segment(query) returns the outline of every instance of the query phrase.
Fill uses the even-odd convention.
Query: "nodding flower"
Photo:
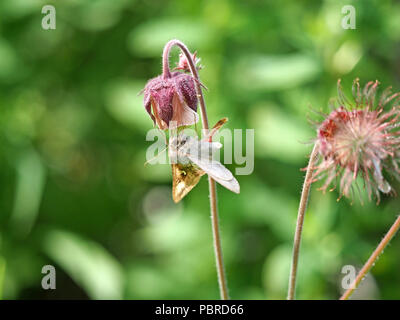
[[[400,110],[399,105],[400,93],[392,94],[390,88],[385,90],[378,101],[376,101],[378,81],[368,82],[362,91],[358,78],[353,83],[353,101],[349,101],[344,95],[339,79],[338,84],[338,98],[330,114],[325,114],[324,119],[317,129],[317,137],[316,142],[320,158],[314,168],[312,179],[313,181],[325,179],[325,184],[320,188],[325,192],[330,185],[335,184],[331,190],[335,189],[337,182],[340,186],[340,194],[348,197],[356,191],[360,192],[359,182],[362,181],[364,187],[367,191],[370,200],[373,195],[379,203],[380,199],[380,192],[387,194],[394,191],[385,176],[393,176],[400,180],[400,170],[398,165],[400,158],[400,139],[399,122]],[[393,106],[388,110],[384,109],[389,104]]]
[[[172,72],[167,76],[161,75],[148,81],[144,89],[144,107],[149,114],[153,121],[162,130],[173,128],[171,126],[177,127],[195,124],[199,119],[197,112],[197,108],[198,100],[195,87],[194,79],[191,75],[178,72]]]

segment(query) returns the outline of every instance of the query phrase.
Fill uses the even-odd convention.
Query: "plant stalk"
[[[218,279],[221,300],[229,300],[227,283],[224,266],[221,243],[219,223],[217,201],[216,182],[210,177],[208,177],[209,187],[210,204],[214,249]],[[207,133],[209,129],[209,125],[208,120],[205,102],[198,73],[191,54],[185,44],[178,40],[171,40],[165,45],[163,53],[163,77],[167,78],[171,76],[169,65],[169,55],[170,49],[174,46],[178,46],[186,57],[189,64],[190,70],[195,81],[196,92],[198,96],[203,130]]]
[[[374,265],[379,257],[395,234],[400,228],[400,216],[398,216],[394,223],[379,244],[368,260],[358,274],[356,278],[351,285],[341,297],[340,300],[347,300],[352,294],[356,289],[362,280]]]
[[[313,167],[318,155],[318,146],[316,142],[311,153],[306,173],[300,200],[295,235],[294,240],[291,269],[290,273],[287,300],[295,300],[295,293],[297,273],[300,247],[302,232],[304,221],[305,214],[307,207],[312,182],[311,180],[313,169]]]

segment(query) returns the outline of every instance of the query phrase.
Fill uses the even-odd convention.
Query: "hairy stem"
[[[313,169],[313,167],[318,155],[318,149],[317,142],[314,146],[310,156],[309,162],[307,168],[299,205],[297,221],[295,234],[294,239],[292,262],[289,280],[288,294],[287,299],[292,301],[295,297],[295,293],[297,272],[300,247],[305,214],[307,207],[312,181],[311,180]]]
[[[363,267],[360,271],[356,278],[351,285],[342,296],[339,300],[347,300],[352,294],[356,289],[362,280],[374,265],[379,257],[383,251],[393,237],[400,228],[400,216],[398,216],[394,223],[389,230],[377,247]]]
[[[215,181],[210,177],[208,177],[209,185],[210,206],[213,236],[213,240],[218,279],[221,299],[225,300],[229,299],[226,277],[224,267],[219,226],[216,185]],[[209,125],[208,120],[205,102],[197,70],[191,54],[187,47],[179,40],[171,40],[165,45],[163,53],[163,77],[167,78],[171,76],[169,65],[169,55],[170,49],[174,46],[178,46],[186,57],[189,64],[190,70],[195,81],[196,90],[200,104],[200,108],[203,130],[207,133],[209,129]]]

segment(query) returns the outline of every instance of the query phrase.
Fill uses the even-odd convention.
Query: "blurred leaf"
[[[69,232],[57,230],[51,230],[45,233],[43,241],[43,248],[46,254],[65,270],[75,282],[82,287],[92,299],[121,299],[123,292],[123,275],[121,267],[117,261],[100,245],[92,241]]]
[[[214,42],[215,34],[213,30],[207,25],[199,21],[192,19],[183,19],[177,17],[173,19],[168,18],[164,19],[150,20],[132,30],[128,38],[128,46],[132,53],[136,55],[147,56],[160,56],[162,49],[167,42],[172,39],[178,39],[182,41],[188,46],[190,50],[203,50],[208,47]]]
[[[345,74],[353,70],[353,69],[361,59],[363,54],[361,46],[356,42],[352,41],[348,41],[344,43],[337,51],[333,57],[332,66],[337,73]]]
[[[120,80],[115,80],[106,87],[105,92],[105,102],[107,110],[116,120],[129,127],[134,128],[138,128],[139,130],[146,131],[153,127],[153,123],[143,105],[143,95],[140,95],[141,89],[142,91],[146,83],[142,82],[122,79]]]
[[[174,211],[168,214],[168,217],[161,220],[156,224],[140,230],[136,235],[141,242],[145,242],[147,245],[147,249],[151,252],[172,252],[176,250],[182,250],[202,242],[205,238],[204,234],[208,229],[204,222],[204,220],[187,210],[185,211],[185,215],[181,215],[182,206],[177,206]]]
[[[9,17],[18,18],[29,14],[33,12],[37,12],[38,14],[41,12],[41,8],[44,4],[44,1],[40,0],[2,0],[0,3],[0,11],[5,17]]]
[[[251,185],[248,185],[241,189],[241,196],[246,199],[251,199],[251,206],[248,205],[248,202],[242,202],[242,210],[245,214],[248,221],[252,221],[259,225],[267,225],[275,234],[280,240],[287,240],[292,239],[293,235],[295,215],[297,211],[297,199],[291,198],[283,192],[269,188],[261,183],[261,182],[254,179]]]
[[[304,54],[296,53],[298,54],[267,56],[269,55],[248,55],[241,57],[235,65],[234,69],[233,78],[236,86],[246,90],[281,90],[296,87],[314,80],[321,71],[321,67],[318,61],[315,57],[308,56]]]
[[[311,139],[310,129],[305,121],[301,122],[291,116],[272,104],[265,104],[251,108],[249,114],[249,127],[254,128],[255,132],[255,156],[272,157],[284,162],[294,163],[297,164],[300,160],[304,159],[309,151],[310,153],[310,147],[304,143]]]
[[[309,205],[307,215],[307,224],[309,227],[305,230],[304,235],[305,239],[307,237],[316,241],[320,240],[321,235],[325,235],[331,231],[336,221],[338,209],[335,205],[337,195],[331,192],[323,193],[318,189],[318,184],[315,183],[310,197],[312,200]]]
[[[6,267],[6,263],[5,259],[1,256],[0,257],[0,300],[1,300],[3,296],[4,280]]]
[[[277,247],[269,254],[267,259],[264,265],[263,272],[263,282],[265,289],[267,293],[267,299],[285,299],[290,269],[291,253],[292,251],[290,247],[286,245],[282,245]]]
[[[130,268],[129,269],[127,279],[127,284],[128,290],[127,294],[129,299],[165,299],[165,297],[169,295],[176,285],[176,283],[171,279],[164,274],[163,271],[153,265],[154,264],[141,265],[137,263]]]
[[[391,14],[386,17],[388,18],[384,20],[387,24],[387,30],[391,30],[387,34],[392,40],[397,41],[400,39],[400,5],[398,4],[392,4],[391,7]]]
[[[46,172],[41,160],[34,150],[28,150],[18,159],[17,168],[17,182],[13,212],[11,218],[11,224],[18,234],[23,237],[27,235],[31,230],[37,217],[44,187]]]
[[[85,30],[92,31],[99,31],[107,29],[116,24],[119,20],[123,9],[128,3],[132,5],[132,0],[115,0],[111,1],[107,0],[83,0],[85,1],[80,1],[75,4],[69,4],[71,11],[60,11],[63,15],[67,14],[69,19],[74,24]]]
[[[5,40],[1,38],[0,39],[0,79],[6,79],[9,77],[14,78],[13,72],[14,73],[15,72],[18,62],[18,61],[14,48]]]

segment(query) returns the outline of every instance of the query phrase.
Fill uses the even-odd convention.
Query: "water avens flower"
[[[398,165],[399,158],[400,136],[398,121],[400,113],[398,102],[399,93],[391,94],[390,89],[385,90],[378,101],[376,101],[378,82],[368,82],[362,91],[358,79],[353,82],[353,101],[351,102],[344,96],[339,79],[338,84],[338,107],[333,106],[333,109],[329,115],[325,115],[325,120],[318,126],[316,143],[318,148],[319,158],[313,174],[313,181],[322,179],[326,179],[324,184],[321,188],[324,192],[333,182],[336,187],[336,180],[339,181],[341,195],[348,196],[355,191],[359,191],[357,177],[361,177],[369,198],[374,195],[379,203],[380,192],[387,194],[391,192],[392,188],[387,180],[386,176],[394,176],[398,178],[400,171]],[[390,110],[383,110],[390,102],[394,102]]]
[[[178,127],[197,123],[199,119],[197,112],[197,107],[198,101],[193,77],[191,75],[179,72],[168,72],[148,81],[144,89],[144,105],[146,110],[149,114],[156,125],[163,130],[171,128],[170,123],[174,124]]]

